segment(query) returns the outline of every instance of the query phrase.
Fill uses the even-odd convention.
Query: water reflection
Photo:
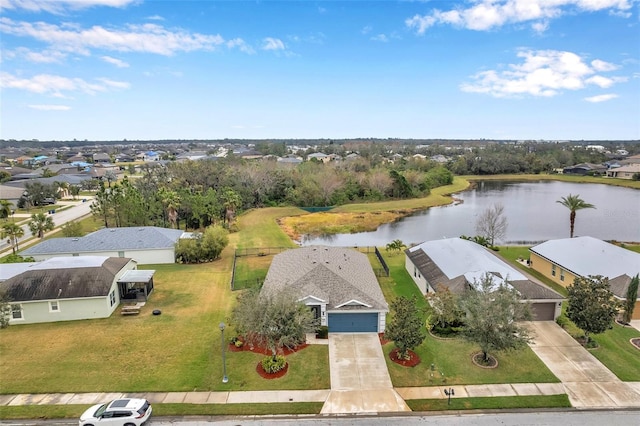
[[[320,244],[336,246],[383,246],[395,239],[400,239],[406,244],[419,243],[426,240],[476,234],[475,225],[478,214],[495,203],[503,203],[509,225],[504,242],[508,244],[531,244],[556,238],[565,238],[569,236],[569,210],[555,201],[569,194],[579,194],[582,199],[595,205],[597,209],[585,209],[577,212],[575,235],[587,235],[607,240],[640,241],[640,190],[595,184],[582,184],[553,181],[524,182],[484,181],[478,183],[476,188],[455,195],[462,203],[428,209],[390,224],[379,227],[377,231],[316,237],[304,237],[302,245]]]

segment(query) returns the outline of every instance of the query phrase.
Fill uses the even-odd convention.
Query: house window
[[[417,269],[414,265],[414,277],[417,277]]]
[[[552,265],[551,274],[552,276],[556,276],[556,265]]]
[[[12,306],[11,304],[11,311],[12,319],[16,320],[20,319],[24,319],[21,305],[17,304],[13,304]]]
[[[125,252],[123,251],[118,251],[118,257],[123,258],[125,257]]]
[[[560,280],[563,281],[564,281],[565,276],[564,275],[564,270],[562,269],[560,269]]]
[[[50,312],[59,312],[60,310],[59,303],[56,299],[56,301],[50,301],[49,304]]]
[[[116,303],[115,290],[113,290],[110,294],[110,306],[112,306]]]
[[[79,257],[79,253],[73,253],[72,256],[75,257]]]

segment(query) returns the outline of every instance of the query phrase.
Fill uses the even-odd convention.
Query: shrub
[[[568,324],[569,321],[567,317],[563,315],[561,315],[556,319],[556,323],[562,328],[565,329]]]
[[[234,344],[237,348],[241,348],[243,346],[244,342],[241,340],[236,340],[234,343]]]
[[[274,356],[268,356],[264,358],[261,363],[263,368],[265,372],[272,374],[282,370],[286,365],[286,358],[282,355],[276,355]]]
[[[317,338],[322,339],[327,339],[328,337],[328,327],[326,326],[320,326],[318,329],[316,336]]]

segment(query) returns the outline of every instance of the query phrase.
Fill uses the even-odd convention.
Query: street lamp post
[[[221,331],[221,346],[223,365],[223,375],[222,382],[227,384],[228,380],[228,379],[226,371],[226,360],[224,336],[224,332],[225,326],[224,322],[219,323],[219,327]]]

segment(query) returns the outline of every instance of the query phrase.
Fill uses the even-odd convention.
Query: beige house
[[[640,163],[636,164],[631,164],[620,167],[607,170],[606,175],[608,177],[623,179],[632,179],[633,175],[640,172]]]
[[[609,278],[611,290],[617,298],[622,300],[626,298],[626,293],[632,278],[640,272],[640,254],[631,251],[589,236],[552,240],[530,248],[530,266],[534,269],[553,281],[565,287],[572,284],[577,277],[601,275]],[[640,319],[640,299],[638,299],[634,310],[633,319]]]

